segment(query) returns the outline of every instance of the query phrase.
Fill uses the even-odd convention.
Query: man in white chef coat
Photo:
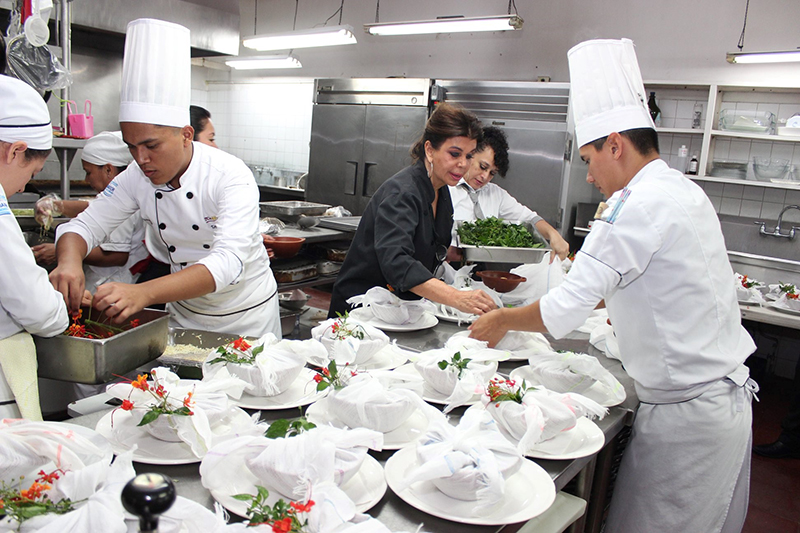
[[[571,99],[580,154],[588,166],[587,180],[603,192],[608,206],[595,222],[564,283],[528,307],[493,311],[473,323],[471,335],[494,344],[509,330],[546,330],[558,339],[580,326],[592,310],[604,299],[619,342],[620,360],[634,381],[640,404],[616,483],[606,530],[612,532],[740,532],[748,508],[752,394],[757,388],[743,362],[756,348],[741,324],[731,269],[717,216],[703,190],[658,157],[658,139],[646,106],[644,89],[631,40],[586,41],[570,50]]]
[[[190,74],[189,31],[184,27],[159,20],[139,19],[128,24],[124,57],[120,112],[121,131],[135,162],[112,181],[99,198],[70,223],[60,226],[57,236],[58,267],[51,275],[51,281],[65,296],[71,309],[77,307],[84,282],[81,262],[86,254],[138,209],[149,228],[147,248],[156,259],[172,266],[170,275],[135,285],[111,283],[98,287],[93,304],[120,323],[139,310],[156,303],[167,303],[174,324],[180,327],[258,337],[270,331],[280,338],[280,323],[276,285],[259,230],[258,188],[250,170],[241,160],[222,151],[193,141],[193,129],[189,126]],[[163,243],[155,247],[149,239],[156,237]]]
[[[47,272],[36,264],[33,255],[9,206],[7,197],[23,190],[27,182],[41,170],[52,145],[52,130],[48,109],[40,95],[23,81],[0,74],[0,235],[0,255],[3,259],[3,267],[0,273],[0,417],[9,418],[23,417],[34,420],[42,420],[39,402],[36,353],[31,333],[48,337],[62,333],[69,326],[69,317],[62,296],[47,282]]]

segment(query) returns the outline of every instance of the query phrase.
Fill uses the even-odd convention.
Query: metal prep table
[[[588,343],[588,335],[579,334],[573,338],[557,341],[551,340],[554,348],[578,351],[595,355],[625,387],[628,397],[622,405],[609,409],[609,414],[598,423],[606,438],[605,448],[595,456],[573,460],[535,460],[554,480],[558,492],[577,476],[576,495],[589,502],[586,514],[576,524],[575,531],[583,531],[585,520],[588,532],[596,520],[591,517],[598,512],[592,505],[592,490],[597,464],[602,463],[604,454],[614,453],[607,449],[622,429],[632,423],[633,414],[638,403],[631,380],[623,371],[619,362],[607,358]],[[446,533],[512,533],[518,531],[524,524],[514,524],[503,526],[476,526],[457,523],[431,516],[406,504],[389,489],[381,501],[367,513],[377,518],[393,531],[403,530],[414,531],[420,523],[424,523],[426,531]],[[178,494],[213,510],[214,501],[208,490],[202,486],[199,474],[199,464],[168,466],[133,463],[137,473],[158,472],[170,476],[176,483]],[[423,331],[407,333],[390,333],[400,346],[413,351],[421,351],[441,347],[450,336],[463,328],[454,324],[441,322],[436,327]],[[98,412],[72,419],[71,423],[93,428],[108,410]],[[262,411],[262,419],[269,421],[281,418],[295,418],[298,413],[297,409]],[[500,363],[500,372],[507,373],[525,361]],[[371,452],[383,465],[393,452]],[[460,416],[466,408],[456,408],[450,416]],[[308,338],[308,328],[302,328],[300,337]],[[599,512],[602,518],[602,507]]]

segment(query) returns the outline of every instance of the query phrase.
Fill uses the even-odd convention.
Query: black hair
[[[625,137],[630,140],[636,150],[642,155],[648,155],[654,152],[657,154],[659,153],[659,144],[657,132],[651,128],[637,128],[620,132],[620,135]],[[588,143],[598,151],[602,149],[607,139],[607,136]]]
[[[115,168],[118,174],[121,173],[127,169],[127,165],[123,166],[115,166]]]
[[[194,140],[197,140],[198,136],[206,127],[211,116],[210,112],[204,108],[199,106],[191,105],[190,108],[190,124],[194,130]]]
[[[483,128],[483,139],[477,147],[476,152],[480,152],[487,148],[491,148],[494,153],[494,164],[497,168],[497,172],[503,177],[507,174],[509,167],[508,151],[509,147],[506,135],[501,129],[493,126],[487,126]]]
[[[27,148],[24,153],[25,155],[25,161],[28,162],[33,160],[37,160],[46,159],[50,153],[52,149],[35,149]]]
[[[482,131],[480,123],[474,114],[459,106],[445,103],[440,103],[431,115],[426,123],[424,132],[420,139],[411,147],[410,154],[415,161],[425,159],[425,142],[430,141],[434,149],[439,149],[447,139],[455,137],[466,137],[480,143],[482,139]]]

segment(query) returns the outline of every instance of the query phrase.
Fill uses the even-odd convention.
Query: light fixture
[[[340,26],[326,26],[305,30],[269,34],[257,35],[243,39],[243,46],[260,51],[279,50],[286,50],[304,48],[353,44],[357,42],[351,26],[342,25]]]
[[[430,20],[383,23],[363,24],[366,32],[375,35],[409,35],[443,33],[474,32],[518,30],[522,28],[523,19],[517,15],[509,14],[505,15],[481,17],[464,17],[442,18]]]
[[[299,60],[293,56],[289,55],[277,55],[273,56],[257,56],[242,58],[226,60],[225,64],[232,68],[239,70],[272,69],[278,69],[301,68],[302,66]]]
[[[800,50],[789,50],[785,51],[751,52],[728,52],[726,58],[729,63],[742,64],[761,63],[800,62]]]

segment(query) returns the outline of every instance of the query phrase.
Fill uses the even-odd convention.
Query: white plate
[[[316,372],[308,368],[304,368],[287,390],[278,395],[269,397],[263,396],[254,396],[244,392],[240,399],[231,399],[232,402],[242,408],[262,410],[277,410],[293,408],[309,405],[325,395],[326,391],[317,392],[314,380]]]
[[[444,304],[436,304],[437,309],[434,315],[440,320],[447,322],[455,323],[459,325],[468,325],[478,318],[478,315],[470,315],[466,318],[459,318],[447,312],[445,312],[444,308],[449,307]]]
[[[392,370],[406,363],[409,359],[409,352],[393,344],[388,344],[371,357],[367,362],[357,366],[357,370]]]
[[[242,517],[247,517],[246,512],[250,503],[237,500],[232,497],[237,494],[256,494],[256,484],[263,486],[270,492],[267,502],[271,506],[280,499],[289,499],[269,487],[268,483],[260,482],[256,476],[247,468],[243,460],[232,466],[231,475],[227,482],[227,486],[222,490],[212,487],[208,487],[213,498],[232,513]],[[383,497],[388,487],[380,463],[368,454],[360,468],[353,477],[340,487],[356,505],[356,512],[364,513],[378,503]]]
[[[773,305],[769,307],[779,312],[785,313],[791,315],[800,316],[800,310],[795,310],[791,308]]]
[[[504,496],[500,503],[488,514],[480,515],[475,512],[476,503],[452,498],[439,491],[431,481],[418,482],[403,490],[397,488],[418,465],[415,447],[408,447],[397,452],[386,462],[385,471],[387,483],[400,498],[413,507],[434,516],[460,523],[480,525],[502,525],[528,521],[546,511],[553,503],[556,493],[554,483],[549,475],[539,466],[529,460],[523,460],[521,468],[505,481]]]
[[[433,388],[427,383],[427,382],[423,382],[423,400],[436,405],[446,405],[448,404],[447,400],[449,396],[441,393]],[[393,371],[403,373],[405,374],[420,375],[412,363],[397,368]],[[481,394],[474,394],[472,399],[465,403],[459,405],[458,407],[465,406],[471,406],[480,402]],[[493,377],[500,378],[499,374]]]
[[[425,312],[416,322],[409,324],[403,324],[399,325],[386,323],[375,318],[374,317],[369,320],[364,320],[363,322],[384,331],[393,332],[409,332],[422,330],[432,328],[438,324],[438,320],[433,313]]]
[[[397,450],[413,443],[426,432],[430,422],[420,409],[416,409],[406,421],[394,430],[384,434],[383,450]],[[330,408],[327,401],[324,399],[311,405],[305,415],[308,420],[318,426],[329,425],[339,428],[349,428],[335,414]]]
[[[599,382],[595,382],[590,388],[580,394],[596,402],[602,406],[607,408],[616,406],[621,404],[626,399],[619,400],[611,393],[607,387]],[[524,378],[527,385],[542,385],[530,374],[530,365],[525,365],[512,370],[509,376],[510,379],[521,383]]]

